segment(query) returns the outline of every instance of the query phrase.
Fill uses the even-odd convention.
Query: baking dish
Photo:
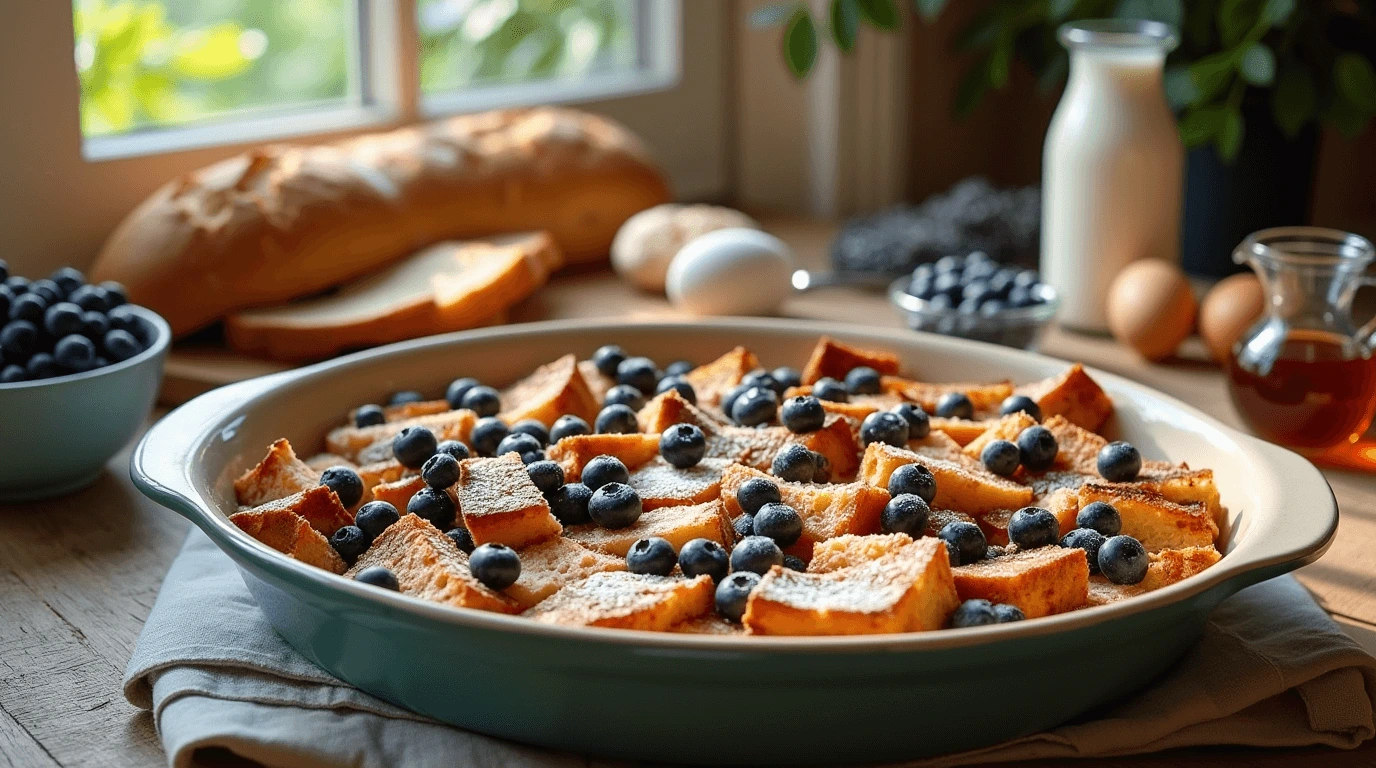
[[[1219,564],[1192,578],[1132,600],[1021,623],[915,634],[845,638],[760,638],[686,635],[546,626],[515,617],[450,608],[348,581],[281,555],[240,532],[225,517],[234,509],[232,480],[281,435],[312,451],[349,408],[403,388],[438,394],[451,379],[466,374],[500,386],[569,351],[585,357],[603,343],[618,343],[634,354],[705,361],[740,343],[757,352],[765,366],[802,363],[819,334],[896,352],[913,375],[928,380],[1034,380],[1059,372],[1066,362],[1002,347],[927,334],[788,320],[722,319],[688,323],[556,322],[480,330],[411,341],[213,390],[176,410],[152,428],[133,454],[132,474],[141,491],[196,523],[237,563],[251,592],[279,634],[323,669],[386,700],[467,729],[539,745],[601,755],[675,762],[751,765],[890,761],[980,747],[1056,725],[1123,696],[1150,681],[1190,647],[1216,604],[1239,589],[1319,558],[1337,527],[1337,505],[1322,475],[1300,456],[1226,427],[1198,410],[1115,375],[1091,371],[1119,406],[1108,432],[1138,444],[1147,458],[1170,458],[1213,469],[1228,512]]]

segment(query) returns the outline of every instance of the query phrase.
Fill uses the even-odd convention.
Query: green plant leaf
[[[914,0],[915,10],[922,19],[927,22],[932,22],[936,20],[942,12],[947,4],[947,0]],[[1053,4],[1057,0],[1052,0]]]
[[[1376,72],[1365,56],[1354,52],[1348,52],[1339,55],[1334,63],[1334,81],[1338,91],[1354,106],[1367,113],[1376,113]]]
[[[1118,18],[1139,19],[1158,21],[1169,25],[1176,29],[1180,29],[1184,16],[1184,9],[1183,0],[1119,0],[1113,15]]]
[[[816,31],[810,15],[804,7],[799,6],[787,24],[783,37],[783,51],[786,64],[795,77],[800,80],[806,77],[814,65],[818,49],[818,43]]]
[[[1226,162],[1230,163],[1235,160],[1241,149],[1244,136],[1244,119],[1239,108],[1227,106],[1224,110],[1223,120],[1216,138],[1216,147],[1221,158]]]
[[[859,21],[859,15],[855,0],[832,0],[830,12],[830,23],[832,36],[838,48],[845,52],[850,52],[854,47]]]
[[[1049,19],[1054,22],[1058,22],[1066,19],[1073,10],[1077,4],[1078,0],[1049,0],[1048,4],[1047,13]]]
[[[981,61],[971,66],[958,86],[953,101],[953,108],[957,116],[963,117],[969,115],[982,100],[988,88],[987,61]]]
[[[1231,51],[1224,51],[1200,59],[1189,65],[1189,70],[1197,95],[1195,102],[1199,103],[1211,100],[1231,84],[1236,68],[1234,57]]]
[[[1267,0],[1266,4],[1263,11],[1263,17],[1266,22],[1272,26],[1278,26],[1284,24],[1289,18],[1295,9],[1295,0]]]
[[[1255,43],[1247,49],[1240,62],[1239,70],[1244,80],[1253,86],[1264,87],[1270,86],[1274,82],[1276,67],[1275,57],[1270,47],[1263,43]]]
[[[1187,147],[1197,147],[1208,143],[1221,133],[1226,117],[1227,107],[1219,105],[1210,105],[1191,109],[1182,116],[1178,126],[1182,142]]]
[[[1188,68],[1179,65],[1168,67],[1165,72],[1163,80],[1164,88],[1168,101],[1172,109],[1178,111],[1199,102],[1199,92]]]
[[[1318,106],[1318,96],[1312,76],[1303,66],[1296,65],[1283,69],[1271,97],[1272,114],[1277,124],[1286,136],[1293,139],[1309,121],[1316,117]]]
[[[1223,46],[1230,48],[1241,42],[1259,19],[1264,0],[1222,0],[1218,10],[1217,22]]]
[[[893,0],[857,0],[859,11],[866,21],[878,29],[889,30],[898,29],[900,22],[900,16]]]
[[[780,2],[769,4],[756,9],[749,14],[748,21],[751,27],[758,28],[765,28],[779,25],[789,20],[796,12],[799,6],[799,2]]]
[[[991,52],[986,66],[988,84],[995,89],[1003,87],[1007,83],[1011,67],[1014,50],[1012,38],[1002,38]]]
[[[183,32],[178,41],[172,63],[174,69],[184,77],[202,80],[220,80],[239,74],[247,69],[253,62],[241,52],[240,39],[244,29],[236,22],[222,22],[206,29]]]

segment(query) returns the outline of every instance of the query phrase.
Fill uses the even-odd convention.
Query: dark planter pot
[[[1185,203],[1183,226],[1182,263],[1188,274],[1218,278],[1247,268],[1232,263],[1231,251],[1249,234],[1265,227],[1307,224],[1317,159],[1319,131],[1312,124],[1291,141],[1276,126],[1265,102],[1255,102],[1244,106],[1245,134],[1242,150],[1232,164],[1224,163],[1211,144],[1193,149],[1187,155]]]

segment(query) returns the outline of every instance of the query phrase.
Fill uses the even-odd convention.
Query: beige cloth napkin
[[[500,766],[524,768],[589,765],[584,758],[516,744],[443,725],[390,705],[340,681],[311,664],[275,634],[253,602],[231,560],[194,528],[168,574],[126,671],[125,695],[132,704],[152,711],[171,766],[192,766],[199,749],[220,748],[274,767],[399,766]],[[1287,747],[1321,745],[1351,749],[1376,734],[1376,661],[1340,630],[1293,578],[1283,577],[1250,588],[1226,600],[1214,613],[1199,644],[1163,677],[1131,699],[1051,731],[980,750],[919,761],[916,766],[951,766],[1022,759],[1112,756],[1204,745]]]

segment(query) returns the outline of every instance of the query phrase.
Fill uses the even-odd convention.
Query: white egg
[[[701,235],[684,245],[670,263],[666,277],[666,292],[671,304],[680,309],[697,315],[758,315],[774,313],[791,291],[791,276],[794,269],[794,256],[788,245],[778,238],[761,231],[745,228],[728,228]]]

